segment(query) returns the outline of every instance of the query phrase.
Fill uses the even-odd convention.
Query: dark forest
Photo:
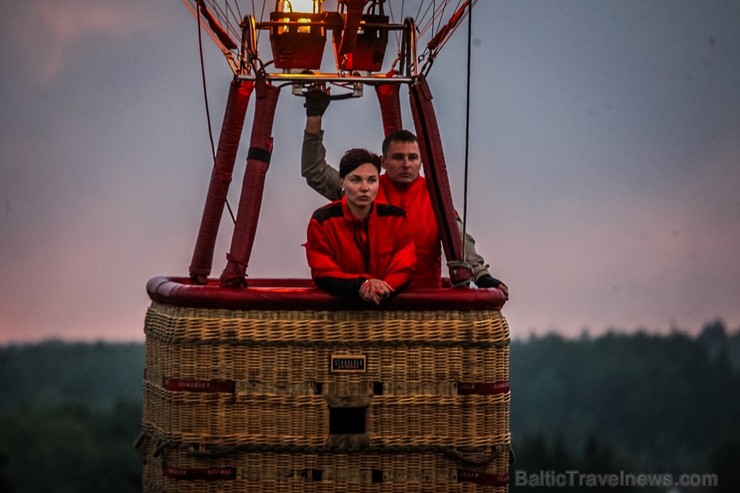
[[[512,341],[510,353],[511,383],[511,433],[515,461],[511,467],[511,491],[538,491],[538,487],[515,485],[515,477],[550,471],[573,471],[601,473],[710,474],[718,478],[718,486],[680,489],[684,491],[733,491],[740,482],[740,350],[740,330],[729,331],[721,319],[706,324],[696,338],[677,331],[667,335],[609,333],[596,337],[564,338],[555,334]],[[140,430],[144,344],[48,342],[0,347],[0,491],[11,493],[40,492],[141,492],[141,456],[133,445]],[[660,487],[621,487],[617,491],[668,491]],[[583,487],[559,487],[558,491],[583,491]]]

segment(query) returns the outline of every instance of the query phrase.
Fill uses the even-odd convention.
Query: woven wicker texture
[[[252,453],[234,454],[219,460],[195,458],[186,451],[171,451],[165,458],[150,458],[144,472],[144,492],[159,493],[175,491],[186,493],[287,492],[425,492],[443,493],[506,492],[506,477],[495,474],[485,473],[461,465],[441,454],[426,453],[404,454],[339,453],[333,454]],[[508,452],[497,453],[492,469],[507,471],[509,459]],[[185,470],[201,475],[201,479],[177,478]],[[209,473],[213,477],[205,479]]]
[[[144,491],[288,491],[398,491],[505,492],[509,461],[509,332],[505,319],[497,310],[435,311],[346,311],[232,310],[171,306],[153,302],[146,315],[146,374],[144,384]]]

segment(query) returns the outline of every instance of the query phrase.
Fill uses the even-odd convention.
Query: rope
[[[169,440],[159,439],[154,444],[153,456],[158,457],[167,450],[172,449],[184,450],[193,457],[200,458],[221,458],[238,452],[267,453],[310,454],[360,453],[375,454],[407,454],[440,453],[450,459],[466,465],[478,467],[488,465],[504,453],[508,453],[513,462],[513,451],[510,445],[497,444],[486,447],[465,447],[459,448],[435,445],[405,446],[336,445],[307,446],[293,445],[265,445],[244,443],[230,446],[194,444],[187,444]],[[482,454],[484,451],[489,453],[479,458],[470,457],[474,454]],[[151,438],[149,433],[143,432],[145,439]],[[140,447],[144,439],[138,441],[136,448]]]
[[[216,155],[210,111],[208,98],[206,77],[204,60],[203,45],[202,41],[201,14],[200,5],[203,0],[197,0],[197,12],[198,40],[200,63],[202,83],[206,116],[209,136],[213,162],[213,168],[215,171],[216,165]],[[235,223],[235,217],[227,197],[225,202],[233,223]]]
[[[463,229],[462,233],[463,249],[463,258],[465,258],[464,254],[467,223],[469,169],[470,128],[470,113],[471,91],[471,72],[472,44],[473,2],[469,3],[468,19],[467,42],[466,87],[466,115],[465,138],[464,165],[464,182],[463,205]]]

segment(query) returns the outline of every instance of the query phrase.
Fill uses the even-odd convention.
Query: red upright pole
[[[245,285],[246,269],[250,258],[256,232],[264,189],[265,176],[269,166],[273,145],[272,130],[277,102],[280,90],[269,84],[263,76],[258,75],[256,82],[256,105],[247,163],[230,251],[227,255],[227,264],[220,278],[221,286],[238,287]]]
[[[400,84],[395,83],[381,84],[375,86],[377,96],[380,105],[384,134],[386,136],[395,131],[403,128],[402,119],[402,115],[400,107]]]
[[[473,277],[471,268],[465,261],[462,240],[459,228],[457,224],[442,145],[436,117],[432,103],[432,96],[425,78],[421,76],[410,88],[411,108],[417,134],[428,189],[440,232],[443,247],[448,263],[450,278],[454,286],[465,285]]]
[[[201,284],[205,283],[211,271],[216,238],[226,200],[228,189],[230,184],[249,99],[254,86],[254,81],[241,81],[235,78],[231,83],[223,122],[200,227],[189,270],[191,279],[195,282]]]

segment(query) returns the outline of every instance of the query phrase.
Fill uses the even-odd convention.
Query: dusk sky
[[[509,284],[512,297],[503,310],[515,338],[555,331],[571,336],[641,329],[660,334],[678,329],[695,334],[705,323],[721,317],[731,329],[740,328],[740,2],[733,0],[481,0],[473,10],[472,94],[467,226],[495,276]],[[36,341],[45,339],[143,341],[147,281],[154,276],[187,276],[212,166],[201,79],[196,22],[181,1],[119,0],[7,0],[0,18],[0,273],[0,343]],[[299,155],[305,117],[301,99],[282,89],[274,129],[274,146],[248,277],[309,277],[302,245],[309,215],[325,201],[307,186],[300,175]],[[466,29],[464,25],[440,54],[429,75],[457,209],[463,213]],[[362,146],[379,152],[382,130],[377,100],[370,89],[364,98],[333,102],[324,118],[329,161],[335,163],[346,148]],[[217,139],[232,72],[210,39],[203,38],[210,113]],[[235,209],[243,173],[252,112],[250,107],[229,201]],[[218,238],[213,277],[222,271],[233,228],[226,214]],[[260,40],[263,57],[270,60],[267,38]],[[402,103],[407,106],[407,89],[402,87]],[[407,111],[404,124],[413,126]]]

